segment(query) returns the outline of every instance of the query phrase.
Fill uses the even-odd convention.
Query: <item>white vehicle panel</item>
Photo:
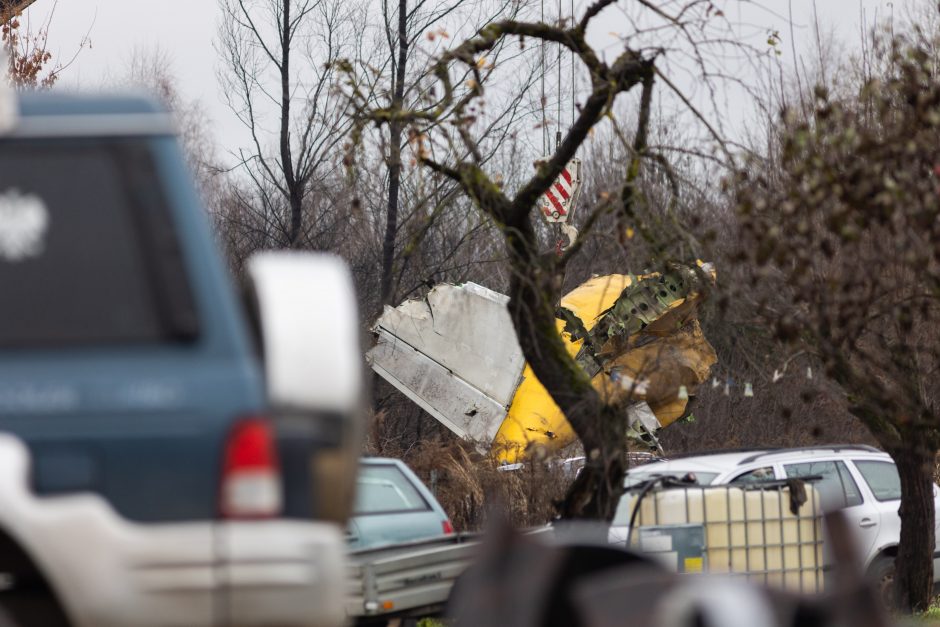
[[[0,433],[0,527],[21,544],[50,583],[72,622],[78,627],[147,626],[152,625],[192,627],[217,624],[220,619],[227,625],[302,625],[334,627],[344,623],[342,578],[335,575],[343,571],[343,539],[337,526],[321,523],[277,520],[209,523],[137,524],[121,519],[101,497],[92,494],[36,499],[28,491],[29,452],[19,439]],[[228,616],[218,616],[227,608]]]
[[[668,473],[683,471],[720,472],[710,485],[721,485],[729,483],[742,475],[763,467],[773,467],[776,479],[788,478],[784,467],[789,464],[832,461],[843,463],[863,499],[861,504],[843,508],[864,554],[864,564],[868,567],[881,552],[896,546],[900,536],[899,499],[878,501],[864,476],[855,465],[855,461],[874,461],[893,464],[891,458],[885,453],[866,447],[841,446],[832,448],[753,451],[738,453],[707,454],[651,463],[638,468],[641,473],[650,471]],[[940,581],[940,490],[934,486],[937,533],[934,558],[934,582]],[[626,527],[612,526],[609,533],[610,542],[624,542],[627,532]],[[847,452],[834,452],[843,448]]]

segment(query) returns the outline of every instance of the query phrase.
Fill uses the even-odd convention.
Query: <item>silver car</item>
[[[887,593],[894,578],[894,564],[900,533],[899,507],[901,494],[899,476],[890,455],[872,447],[861,445],[834,445],[825,447],[753,450],[679,457],[650,463],[635,467],[628,472],[625,483],[628,488],[656,476],[685,477],[698,485],[722,485],[755,482],[766,480],[820,476],[813,484],[820,494],[822,505],[826,510],[841,509],[857,532],[858,545],[865,555],[864,563],[868,573],[878,581],[883,592]],[[623,499],[615,515],[610,531],[610,542],[622,543],[626,542],[629,511],[627,499]],[[934,558],[934,582],[940,582],[940,529],[938,529]],[[935,510],[940,511],[940,491],[934,485]]]

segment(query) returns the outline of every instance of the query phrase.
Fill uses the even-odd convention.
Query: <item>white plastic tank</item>
[[[630,547],[658,558],[678,572],[700,572],[740,574],[753,581],[800,592],[817,592],[823,589],[823,537],[818,493],[808,483],[804,486],[806,498],[793,514],[791,510],[790,487],[777,484],[772,487],[672,487],[653,490],[644,496],[630,536]],[[629,499],[628,510],[632,517],[638,494],[633,491],[623,498]]]

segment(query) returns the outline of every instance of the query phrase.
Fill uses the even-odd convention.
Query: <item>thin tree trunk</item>
[[[283,12],[282,19],[280,76],[281,80],[280,143],[281,166],[284,174],[290,212],[290,226],[288,236],[288,244],[292,249],[297,245],[302,227],[302,192],[295,178],[290,147],[290,51],[291,43],[290,16],[291,0],[282,0]]]
[[[900,509],[901,527],[899,549],[896,561],[895,588],[897,608],[907,613],[925,611],[929,607],[932,597],[933,575],[933,556],[935,548],[935,517],[932,474],[935,454],[920,442],[910,442],[902,448],[891,452],[898,470],[901,484],[901,505]]]
[[[381,304],[390,304],[393,297],[392,290],[394,253],[398,226],[397,222],[399,205],[400,183],[402,166],[401,157],[403,124],[399,119],[393,119],[389,126],[389,154],[388,159],[389,179],[386,229],[383,244],[381,288]],[[393,95],[392,110],[398,111],[403,107],[408,46],[407,35],[407,0],[399,0],[398,15],[398,51]]]
[[[298,190],[292,190],[289,198],[291,211],[291,219],[289,239],[289,244],[291,248],[295,248],[299,245],[300,234],[302,226],[302,199]]]

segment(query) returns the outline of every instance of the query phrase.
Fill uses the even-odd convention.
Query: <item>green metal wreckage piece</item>
[[[570,334],[573,340],[583,339],[584,343],[576,356],[576,360],[589,376],[593,377],[604,368],[605,357],[602,352],[604,345],[614,337],[623,345],[631,338],[639,334],[669,310],[676,301],[687,298],[700,283],[695,271],[687,267],[675,267],[665,273],[641,278],[631,275],[631,284],[624,289],[610,308],[601,313],[597,323],[590,332],[586,330],[583,321],[565,307],[558,307],[556,317],[565,321],[564,331]]]

